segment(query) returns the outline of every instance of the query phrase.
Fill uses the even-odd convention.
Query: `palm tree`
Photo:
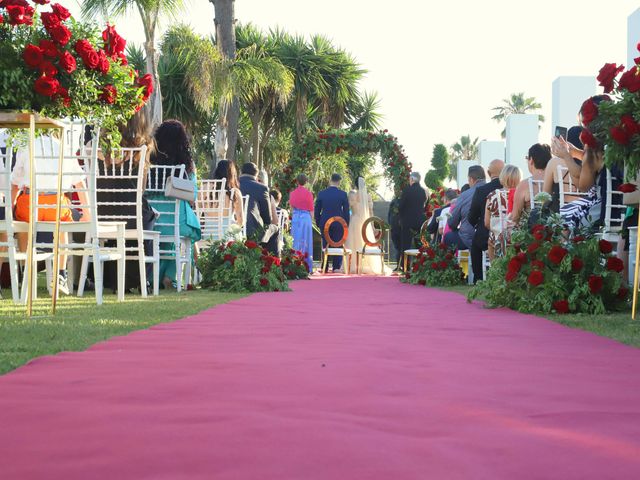
[[[358,96],[357,101],[349,107],[347,116],[350,130],[379,130],[381,126],[382,116],[379,111],[380,105],[380,100],[376,92],[364,92],[364,94]]]
[[[166,15],[174,17],[180,13],[184,5],[183,0],[84,0],[82,4],[82,16],[89,18],[97,16],[112,17],[124,16],[132,10],[137,10],[140,17],[145,35],[145,41],[143,45],[146,59],[146,71],[152,75],[155,87],[147,110],[149,114],[152,126],[162,122],[162,98],[158,70],[158,53],[155,46],[156,40],[156,30],[161,16]]]
[[[449,170],[449,179],[452,179],[454,174],[457,170],[457,162],[463,160],[477,160],[478,156],[478,143],[479,139],[477,136],[473,141],[469,135],[461,136],[460,140],[451,146],[451,150],[450,159],[453,166]]]
[[[240,114],[240,106],[236,97],[223,99],[219,113],[219,117],[216,129],[216,152],[219,158],[235,159],[235,153],[238,136],[238,125]],[[215,27],[215,38],[216,44],[223,58],[228,61],[234,61],[236,54],[235,11],[234,0],[210,0],[214,7],[215,15],[214,21]]]
[[[502,105],[495,107],[491,110],[498,112],[491,118],[499,123],[506,122],[507,117],[512,114],[524,114],[536,111],[542,108],[542,105],[536,101],[535,97],[525,97],[524,92],[510,94],[512,95],[507,99],[502,99]],[[540,123],[544,123],[545,119],[543,115],[538,115]],[[501,133],[502,138],[505,138],[506,134],[506,127]]]

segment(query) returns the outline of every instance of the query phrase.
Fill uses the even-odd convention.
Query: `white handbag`
[[[194,183],[190,180],[171,176],[167,179],[164,193],[166,197],[179,199],[191,202],[195,201],[195,188]]]

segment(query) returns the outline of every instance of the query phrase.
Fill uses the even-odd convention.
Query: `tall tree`
[[[238,132],[238,125],[240,113],[240,107],[238,98],[234,96],[230,99],[224,99],[221,104],[216,129],[216,153],[219,158],[235,159],[235,154]],[[236,56],[235,9],[235,0],[210,0],[214,7],[215,15],[214,19],[216,44],[223,58],[229,61],[234,61]]]
[[[458,161],[463,160],[477,160],[478,156],[478,143],[479,139],[477,136],[473,141],[469,135],[461,136],[460,140],[451,146],[451,165],[449,177],[451,179],[454,173],[457,169],[456,168]]]
[[[158,62],[159,54],[156,48],[156,33],[160,17],[164,15],[174,17],[180,13],[184,6],[183,0],[84,0],[82,4],[82,13],[84,17],[93,17],[97,15],[101,15],[108,18],[113,17],[124,16],[132,10],[137,11],[141,20],[145,36],[144,47],[146,62],[146,71],[152,75],[155,87],[149,103],[145,108],[149,116],[152,125],[157,125],[162,122],[162,97],[158,71]]]
[[[379,130],[381,126],[382,116],[379,111],[380,107],[380,101],[376,92],[364,92],[364,94],[358,96],[357,100],[349,107],[347,116],[348,118],[347,122],[351,131],[360,130],[360,129],[373,131],[374,130]]]
[[[536,101],[535,97],[526,97],[523,92],[511,94],[509,98],[502,100],[502,104],[492,109],[492,110],[498,112],[491,118],[499,123],[506,122],[507,117],[512,114],[521,114],[532,113],[542,108],[542,105]],[[539,114],[539,122],[542,123],[546,120],[543,115]],[[502,138],[505,138],[506,134],[506,126],[501,133]]]

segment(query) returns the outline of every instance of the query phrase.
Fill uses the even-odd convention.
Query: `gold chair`
[[[380,258],[382,267],[381,271],[383,275],[385,266],[384,259],[383,238],[386,225],[380,218],[373,216],[364,221],[361,232],[364,245],[361,251],[356,252],[356,273],[360,275],[361,271],[362,261],[365,256],[379,256]],[[372,242],[368,237],[367,232],[370,224],[372,224],[372,229],[374,232],[374,239]]]
[[[347,276],[350,272],[350,266],[352,251],[344,247],[348,234],[348,226],[346,222],[342,217],[334,216],[329,219],[325,224],[323,231],[323,234],[326,244],[322,251],[323,253],[322,272],[325,273],[329,257],[335,256],[339,256],[343,258],[343,263]],[[343,236],[339,241],[335,241],[330,237],[329,230],[331,226],[334,222],[338,222],[343,228]]]
[[[420,251],[419,249],[408,249],[403,251],[403,263],[405,273],[409,265],[409,257],[417,257]],[[426,247],[429,243],[427,235],[427,229],[429,221],[427,219],[422,225],[420,231],[420,238],[422,245]]]

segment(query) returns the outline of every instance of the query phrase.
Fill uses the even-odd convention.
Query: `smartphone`
[[[556,126],[555,131],[555,136],[557,137],[561,137],[566,140],[567,138],[567,128],[565,127]]]

